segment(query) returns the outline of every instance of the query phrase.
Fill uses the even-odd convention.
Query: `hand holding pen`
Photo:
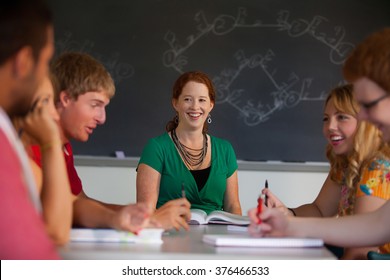
[[[287,215],[296,215],[293,209],[291,209],[284,205],[284,204],[274,193],[269,190],[268,185],[268,181],[265,182],[265,187],[262,191],[262,193],[265,197],[265,200],[264,198],[265,203],[264,203],[267,208],[277,208],[282,212]]]
[[[265,186],[262,190],[262,194],[264,195],[264,205],[268,208],[280,207],[281,201],[270,191],[269,187],[268,180],[265,181]]]
[[[180,230],[180,228],[184,228],[185,230],[189,230],[188,220],[189,221],[191,217],[190,206],[191,208],[190,202],[186,199],[186,195],[184,183],[181,183],[181,198],[171,200],[167,202],[155,211],[153,215],[154,219],[159,222],[164,229],[170,229],[175,228],[176,230]]]

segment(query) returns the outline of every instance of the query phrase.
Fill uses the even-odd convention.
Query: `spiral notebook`
[[[214,246],[229,247],[321,247],[325,244],[322,239],[312,238],[305,238],[283,237],[277,237],[279,238],[271,237],[252,237],[248,235],[238,234],[226,234],[222,235],[214,234],[205,234],[203,237],[203,242]]]

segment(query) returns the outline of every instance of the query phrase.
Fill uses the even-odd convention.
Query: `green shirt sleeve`
[[[219,162],[221,167],[225,168],[226,179],[228,178],[237,170],[238,166],[235,152],[230,142],[226,140],[220,138],[212,137],[212,141],[216,144],[212,146],[216,149],[214,155],[218,158],[214,159]]]
[[[147,165],[151,167],[160,173],[162,172],[163,167],[164,151],[162,147],[158,141],[157,142],[155,138],[149,139],[147,144],[144,148],[140,159],[138,165],[142,163]]]
[[[226,142],[226,155],[228,171],[227,176],[228,174],[228,178],[238,169],[237,158],[236,160],[236,155],[232,146],[228,141],[224,141]]]

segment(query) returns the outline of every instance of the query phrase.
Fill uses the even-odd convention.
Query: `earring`
[[[175,125],[176,124],[178,124],[179,120],[178,116],[176,115],[174,118]]]
[[[212,123],[211,114],[209,114],[207,119],[207,123],[210,124]]]

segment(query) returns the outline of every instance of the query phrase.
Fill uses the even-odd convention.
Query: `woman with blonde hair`
[[[360,109],[353,96],[353,90],[351,85],[343,85],[332,90],[326,99],[323,122],[323,132],[328,142],[326,154],[330,164],[330,171],[317,197],[312,203],[303,205],[296,208],[287,208],[268,188],[262,191],[268,196],[268,207],[275,207],[280,209],[287,215],[305,217],[336,217],[374,211],[383,205],[390,197],[390,148],[382,139],[381,132],[372,124],[357,119]],[[346,248],[342,257],[348,259],[365,258],[367,252],[374,248]]]

